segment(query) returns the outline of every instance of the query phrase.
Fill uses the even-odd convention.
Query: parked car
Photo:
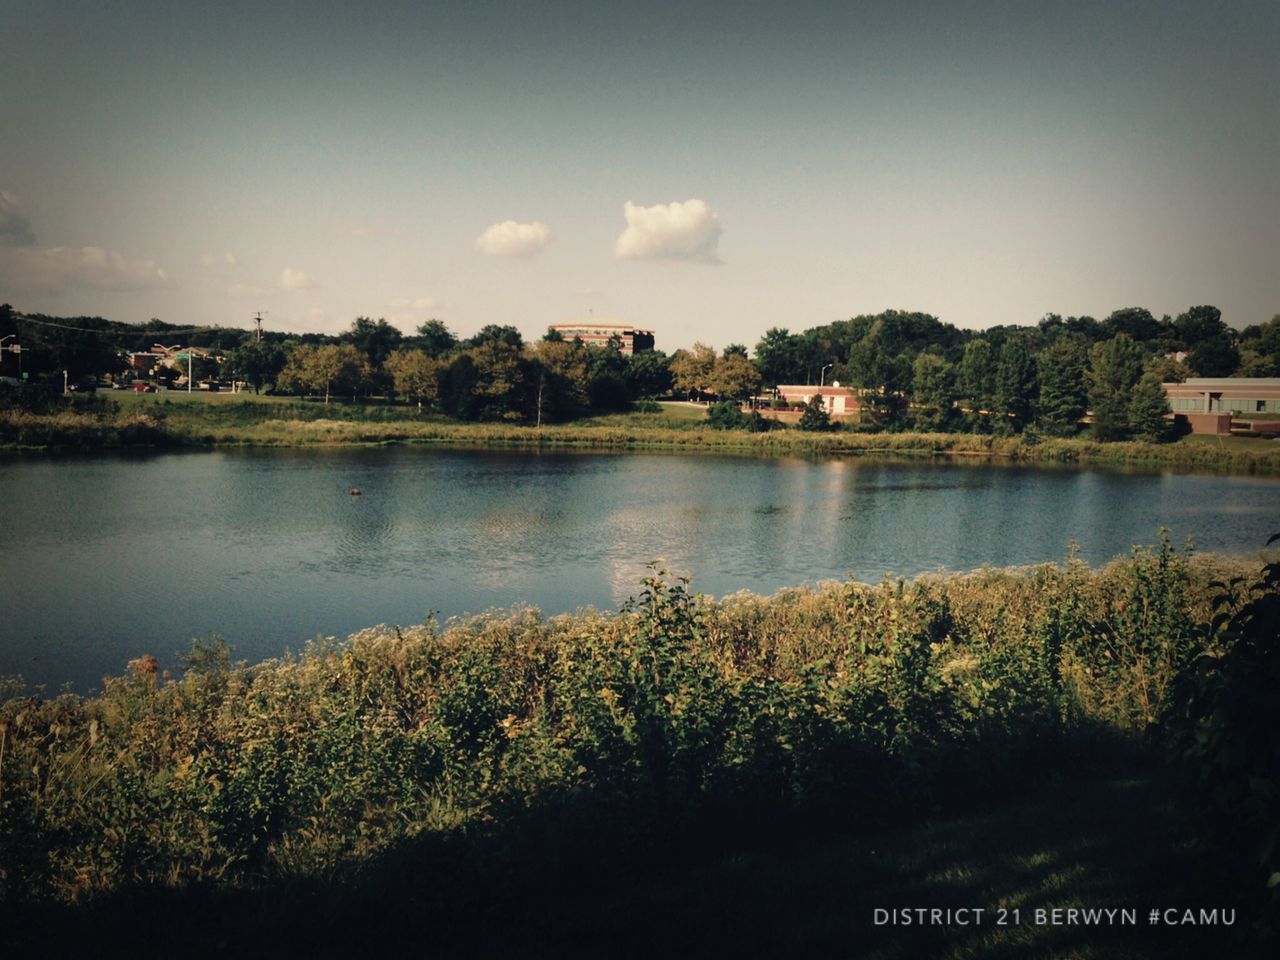
[[[139,381],[135,381],[132,385],[133,391],[141,393],[151,393],[156,392],[156,388],[150,383]]]

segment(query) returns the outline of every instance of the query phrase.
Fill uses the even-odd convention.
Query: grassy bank
[[[125,396],[100,413],[59,412],[45,415],[0,410],[0,445],[15,448],[102,447],[137,445],[201,446],[224,445],[293,446],[332,444],[440,443],[539,448],[570,447],[625,450],[647,449],[720,451],[772,455],[888,455],[978,457],[1016,462],[1130,465],[1252,473],[1280,473],[1280,444],[1260,439],[1187,437],[1171,444],[1101,443],[1085,440],[1005,438],[968,434],[805,432],[792,428],[761,433],[707,428],[701,408],[664,403],[659,412],[616,414],[538,428],[523,425],[463,423],[396,405],[303,402],[289,399],[175,394],[161,397]]]
[[[1236,561],[1192,560],[1162,546],[1095,571],[1078,563],[873,585],[849,584],[710,602],[657,575],[622,612],[543,618],[528,612],[403,629],[380,627],[261,666],[234,666],[216,645],[195,646],[185,676],[167,679],[144,657],[96,697],[12,698],[0,706],[0,895],[18,932],[77,903],[74,923],[162,897],[196,920],[270,895],[278,916],[348,916],[360,905],[423,944],[486,944],[557,914],[566,926],[556,936],[620,930],[613,921],[682,897],[686,921],[726,900],[702,892],[698,874],[733,888],[784,874],[810,943],[832,945],[844,925],[817,908],[840,898],[810,885],[824,876],[884,893],[883,904],[864,891],[853,902],[866,906],[1133,906],[1198,905],[1213,863],[1168,838],[1197,835],[1183,807],[1149,811],[1141,850],[1103,828],[1102,839],[1063,832],[1046,785],[1068,782],[1097,830],[1109,807],[1136,821],[1162,789],[1149,771],[1158,745],[1178,723],[1195,657],[1215,648],[1213,582],[1241,572]],[[956,848],[966,821],[994,840],[1016,828],[983,818],[1003,804],[1048,833],[1004,842],[1025,858],[1012,880],[988,873],[1017,865],[998,852]],[[1042,951],[1051,932],[986,930],[957,957],[995,946]],[[587,901],[620,913],[578,916],[554,890],[590,890]],[[1161,941],[1136,938],[1133,956],[1166,954]],[[790,921],[779,915],[770,927],[779,937]],[[1139,859],[1111,864],[1107,850]],[[1244,906],[1235,887],[1216,891]]]

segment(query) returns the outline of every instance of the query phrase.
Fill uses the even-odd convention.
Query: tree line
[[[735,342],[718,351],[702,342],[669,355],[657,350],[625,355],[618,340],[600,347],[566,340],[555,330],[528,344],[515,326],[489,325],[465,340],[434,318],[407,335],[385,320],[359,316],[344,333],[291,335],[219,327],[189,331],[155,320],[143,325],[118,324],[98,318],[19,317],[6,304],[0,307],[0,336],[21,331],[26,368],[34,375],[67,369],[72,377],[117,371],[123,350],[145,350],[158,340],[181,339],[214,355],[192,361],[194,376],[241,380],[255,389],[314,396],[393,397],[461,419],[533,422],[570,419],[594,411],[622,409],[635,400],[668,396],[733,402],[716,410],[716,425],[747,426],[735,403],[768,393],[781,384],[841,383],[859,391],[864,429],[1021,433],[1029,428],[1054,436],[1075,435],[1089,412],[1097,439],[1158,438],[1165,430],[1168,407],[1160,384],[1190,376],[1274,376],[1280,373],[1280,316],[1238,332],[1227,326],[1214,306],[1194,306],[1176,317],[1155,318],[1146,308],[1123,308],[1102,319],[1048,315],[1035,326],[995,326],[982,331],[963,330],[928,314],[893,310],[853,317],[793,334],[783,327],[770,328],[752,349]],[[820,411],[810,411],[805,426],[825,427]]]

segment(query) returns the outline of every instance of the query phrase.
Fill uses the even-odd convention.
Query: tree
[[[427,354],[423,349],[409,350],[395,350],[386,358],[385,369],[392,378],[396,392],[417,403],[419,411],[438,397],[441,363]]]
[[[1153,377],[1143,376],[1133,389],[1128,410],[1128,424],[1135,438],[1148,442],[1159,442],[1168,436],[1169,425],[1166,416],[1171,412],[1167,397],[1161,383]]]
[[[1036,357],[1039,383],[1038,424],[1050,436],[1070,436],[1076,433],[1087,408],[1087,391],[1084,376],[1087,357],[1083,346],[1073,338],[1064,336],[1057,339]]]
[[[755,366],[744,354],[727,352],[715,362],[709,384],[710,389],[721,399],[743,400],[754,394],[760,387],[762,380],[759,372]]]
[[[1161,325],[1147,309],[1138,307],[1127,307],[1115,311],[1103,321],[1105,328],[1113,335],[1125,334],[1135,341],[1144,342],[1156,339],[1163,333]]]
[[[469,352],[454,355],[448,362],[443,362],[439,378],[438,395],[441,408],[447,415],[459,419],[468,420],[475,419],[478,406],[476,391],[479,375],[475,362]]]
[[[580,341],[567,342],[562,337],[558,340],[544,338],[528,352],[533,364],[531,376],[535,384],[534,394],[536,419],[540,423],[545,419],[559,420],[571,417],[587,409],[590,403],[590,375],[586,350]]]
[[[978,337],[966,344],[962,358],[956,368],[957,391],[961,402],[969,407],[975,426],[985,423],[982,411],[990,411],[994,405],[996,363],[996,354],[992,345],[988,340]]]
[[[674,385],[676,389],[688,395],[692,399],[701,393],[709,391],[715,368],[717,357],[713,348],[701,342],[696,342],[691,350],[680,349],[673,355],[670,366]]]
[[[672,389],[672,375],[670,367],[670,360],[664,352],[657,350],[647,350],[633,354],[626,359],[626,377],[629,395],[635,398],[652,398],[669,394]]]
[[[587,362],[589,379],[588,392],[590,406],[594,409],[625,409],[631,398],[626,373],[626,361],[621,351],[621,341],[614,335],[602,346],[589,345],[582,348],[581,341],[576,338],[573,343],[583,349]]]
[[[822,394],[815,394],[805,406],[797,425],[800,430],[815,432],[825,431],[831,428],[830,416],[825,407]]]
[[[768,330],[757,344],[755,350],[755,360],[765,385],[772,387],[781,384],[797,384],[805,382],[806,359],[805,354],[805,341],[802,336],[790,334],[787,329],[775,327]]]
[[[1228,335],[1223,334],[1212,337],[1202,342],[1192,351],[1188,360],[1191,367],[1199,377],[1228,377],[1235,373],[1241,362],[1240,353]]]
[[[1257,377],[1264,378],[1275,377],[1280,367],[1276,360],[1253,349],[1242,349],[1240,353],[1240,362],[1235,374],[1242,377]]]
[[[523,348],[523,338],[516,326],[488,324],[462,345],[467,348],[473,348],[484,344],[490,341],[497,341],[518,349]]]
[[[502,338],[490,337],[466,351],[474,363],[476,374],[474,392],[476,405],[475,413],[478,418],[486,420],[512,420],[527,419],[532,405],[530,369],[520,347]]]
[[[229,377],[246,381],[253,389],[255,393],[260,393],[261,388],[275,381],[284,367],[286,356],[285,351],[278,343],[269,341],[257,342],[248,341],[244,343],[229,354],[224,361],[224,368]]]
[[[442,359],[454,350],[458,343],[457,337],[452,333],[442,321],[433,318],[428,320],[417,328],[417,335],[415,339],[418,346],[434,359]]]
[[[1175,360],[1165,355],[1157,355],[1147,359],[1144,368],[1144,376],[1149,376],[1162,383],[1179,383],[1185,380],[1188,372],[1186,365]]]
[[[326,405],[330,402],[331,392],[336,387],[346,387],[353,390],[363,376],[367,375],[369,369],[367,359],[350,343],[315,345],[300,344],[293,347],[281,372],[278,382],[283,389],[318,392],[323,389]]]
[[[863,407],[869,411],[873,422],[881,426],[895,427],[904,422],[908,408],[909,394],[912,383],[912,358],[904,354],[894,356],[881,344],[879,335],[882,325],[876,324],[865,337],[850,349],[846,373],[851,382],[864,390],[861,399]]]
[[[954,416],[955,390],[955,366],[944,358],[931,353],[923,353],[916,357],[913,367],[913,392],[916,422],[918,426],[926,430],[940,431],[948,428]]]
[[[342,334],[338,338],[341,343],[349,343],[364,355],[371,369],[379,368],[394,349],[399,347],[403,338],[401,331],[383,319],[374,320],[368,317],[357,317],[353,322],[350,329]]]
[[[1093,415],[1093,434],[1100,440],[1107,441],[1123,439],[1129,428],[1129,409],[1134,388],[1143,373],[1143,351],[1127,334],[1119,334],[1110,340],[1095,344],[1090,354],[1090,368],[1086,374],[1089,385],[1089,400]]]
[[[751,417],[742,412],[738,404],[727,400],[721,400],[709,405],[707,409],[707,419],[710,426],[714,429],[726,430],[731,429],[748,429],[751,424]]]
[[[1212,305],[1193,306],[1173,320],[1174,335],[1186,348],[1193,348],[1204,341],[1228,333],[1228,328],[1221,318],[1221,311]]]
[[[747,359],[749,355],[746,345],[731,343],[724,348],[722,352],[722,358],[726,359],[735,356]]]
[[[1000,433],[1020,432],[1031,420],[1038,391],[1036,369],[1022,336],[1007,338],[1001,349],[995,373],[995,394],[993,403],[994,427]]]

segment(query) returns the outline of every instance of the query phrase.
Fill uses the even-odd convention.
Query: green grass
[[[538,428],[516,423],[468,423],[382,401],[331,403],[247,394],[191,394],[176,391],[160,394],[111,396],[119,408],[109,414],[63,413],[40,415],[0,411],[0,447],[106,447],[136,444],[182,446],[240,445],[297,446],[324,444],[438,443],[526,447],[574,446],[601,449],[657,449],[810,456],[855,455],[972,457],[1030,463],[1075,463],[1253,473],[1280,473],[1280,442],[1251,438],[1190,436],[1173,443],[1099,443],[1085,439],[1025,439],[963,434],[829,432],[807,433],[790,427],[763,433],[712,429],[706,424],[704,407],[668,402],[656,413],[631,412],[603,415]]]

